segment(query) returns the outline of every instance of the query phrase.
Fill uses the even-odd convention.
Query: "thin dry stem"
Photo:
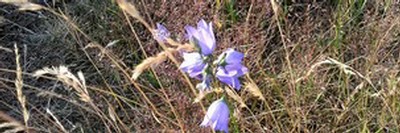
[[[0,0],[0,2],[11,4],[15,5],[15,6],[19,7],[18,10],[23,11],[34,11],[43,9],[43,5],[42,7],[41,5],[32,3],[27,0]]]
[[[305,76],[299,77],[301,78],[296,79],[296,83],[301,81],[305,79],[310,76],[312,72],[314,72],[317,67],[322,65],[325,64],[332,64],[336,65],[346,74],[351,75],[355,75],[363,79],[368,82],[371,86],[372,87],[376,90],[376,88],[375,86],[370,79],[359,72],[353,68],[332,58],[328,57],[327,58],[327,59],[316,63],[312,65],[310,69],[308,71]]]
[[[242,108],[246,107],[246,105],[241,97],[235,92],[229,88],[228,87],[223,90],[225,90],[227,95],[236,101],[241,105],[238,105]]]
[[[255,83],[247,82],[246,82],[244,86],[245,86],[246,90],[247,91],[254,96],[259,98],[261,100],[265,101],[265,98],[260,90],[260,89]]]
[[[183,50],[185,51],[189,51],[193,48],[192,47],[191,45],[182,45],[177,48],[169,48],[165,51],[160,52],[160,53],[153,57],[149,57],[144,60],[143,62],[136,66],[134,70],[133,71],[132,79],[136,80],[140,75],[143,71],[149,68],[153,68],[157,66],[161,63],[165,61],[167,58],[167,54],[170,53],[175,53]]]
[[[0,50],[3,50],[7,52],[13,52],[11,49],[0,46]]]
[[[83,75],[82,72],[78,72],[78,78],[69,71],[67,67],[63,66],[58,66],[60,67],[56,67],[48,68],[46,67],[42,69],[38,70],[34,72],[34,76],[37,77],[41,76],[45,74],[49,74],[54,76],[59,80],[65,84],[72,87],[77,93],[81,100],[85,102],[89,102],[92,100],[91,99],[87,90],[85,80]]]
[[[17,93],[17,98],[21,105],[23,116],[24,122],[26,127],[28,127],[29,113],[26,106],[26,100],[25,96],[24,96],[22,91],[23,87],[22,70],[20,62],[20,58],[19,51],[16,44],[14,44],[15,49],[16,61],[16,74],[15,85]]]
[[[28,133],[33,131],[26,130],[27,128],[22,124],[20,122],[9,116],[3,112],[0,111],[0,121],[1,121],[0,125],[0,129],[4,132],[10,132],[10,133],[26,131],[27,131]]]
[[[53,118],[51,119],[54,119],[56,123],[64,133],[68,133],[68,132],[57,118],[47,107],[46,112],[47,113]]]

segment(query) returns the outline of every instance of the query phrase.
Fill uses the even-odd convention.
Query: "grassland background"
[[[230,132],[396,132],[400,132],[400,1],[393,0],[282,0],[273,5],[267,0],[200,0],[136,0],[132,2],[146,21],[154,26],[156,22],[162,23],[173,33],[176,40],[183,40],[185,24],[195,25],[200,19],[213,22],[217,39],[217,54],[221,53],[224,48],[232,47],[245,54],[244,64],[250,69],[249,75],[242,79],[243,83],[254,82],[263,94],[264,100],[260,100],[245,88],[238,92],[241,100],[246,105],[243,109],[235,99],[229,98],[231,110]],[[22,122],[23,120],[21,106],[17,98],[16,85],[16,54],[12,51],[16,43],[18,48],[23,75],[23,91],[30,116],[27,125],[40,132],[178,132],[210,132],[210,129],[198,127],[204,115],[201,105],[193,102],[195,97],[180,71],[172,61],[168,60],[150,70],[145,71],[135,83],[142,89],[150,102],[146,101],[127,75],[142,61],[148,57],[163,51],[159,44],[153,39],[150,33],[140,22],[123,12],[114,0],[60,0],[49,3],[48,7],[59,15],[46,11],[17,11],[17,7],[6,4],[0,4],[0,46],[6,50],[0,49],[0,110]],[[42,67],[67,65],[72,73],[83,72],[93,104],[83,103],[70,87],[53,78],[32,78],[32,73]],[[213,101],[212,94],[201,101],[205,108]],[[102,49],[85,47],[95,42],[106,48]],[[113,46],[105,47],[112,42],[116,42]],[[192,84],[199,83],[195,79]],[[50,110],[52,116],[45,110]],[[179,61],[183,60],[177,55]],[[122,65],[122,69],[117,66]]]

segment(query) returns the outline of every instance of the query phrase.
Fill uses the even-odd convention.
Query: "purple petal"
[[[238,92],[240,90],[241,86],[241,84],[238,78],[233,78],[232,81],[233,79],[232,83],[232,87],[236,89]]]
[[[157,28],[155,31],[155,38],[161,41],[165,41],[170,35],[170,33],[166,27],[158,23],[156,24]]]
[[[211,22],[209,23],[208,32],[212,35],[211,38],[213,38],[214,43],[215,41],[215,35],[214,35],[212,23]]]
[[[208,26],[205,20],[203,19],[202,19],[197,23],[197,27],[200,28],[207,29],[208,31]]]
[[[213,128],[214,130],[228,132],[229,116],[229,108],[223,99],[219,99],[219,100],[213,102],[208,109],[203,121],[201,124],[201,126],[209,126]]]
[[[195,34],[197,34],[197,31],[194,27],[190,26],[185,26],[185,29],[187,33],[186,36],[189,41],[193,36]]]
[[[223,132],[228,133],[229,127],[228,128],[229,123],[229,118],[226,118],[227,120],[222,121],[222,120],[216,122],[212,125],[214,130],[219,131],[225,131]],[[224,118],[218,118],[221,119],[226,119]],[[229,114],[228,115],[229,117]]]
[[[248,71],[246,67],[245,67],[240,64],[236,64],[236,65],[229,64],[224,67],[222,66],[218,67],[217,70],[216,77],[222,82],[236,89],[236,90],[240,90],[241,85],[239,79],[238,79],[239,77],[244,75]]]
[[[199,53],[183,53],[184,63],[183,61],[179,68],[186,72],[190,74],[188,75],[193,78],[194,77],[199,78],[205,68],[206,65],[203,60],[202,57]]]
[[[196,39],[197,44],[199,47],[203,55],[209,55],[214,51],[216,43],[215,37],[213,32],[212,23],[207,24],[204,20],[200,20],[197,25],[197,29],[196,29],[193,27],[189,26],[185,26],[186,32],[187,32],[187,36],[189,40],[193,38]]]
[[[242,60],[244,56],[244,54],[240,52],[238,52],[231,48],[230,48],[223,53],[226,53],[225,62],[230,63],[240,63]]]
[[[235,77],[238,73],[238,71],[234,70],[228,70],[223,67],[218,67],[217,70],[216,76],[219,77]]]
[[[223,67],[226,69],[224,70],[229,71],[234,71],[236,72],[235,75],[236,73],[235,77],[239,77],[247,73],[248,71],[248,69],[244,66],[241,64],[229,64]]]
[[[194,67],[197,65],[202,64],[203,62],[201,55],[198,53],[185,53],[184,51],[183,55],[184,61],[180,66],[180,68],[184,70],[185,71],[184,69],[186,69]]]
[[[248,73],[248,68],[244,66],[241,67],[241,72],[243,73],[239,74],[241,76],[247,73]]]
[[[198,32],[200,34],[193,36],[198,39],[199,45],[201,49],[202,54],[207,55],[211,54],[215,48],[215,42],[211,35],[204,29],[199,29]]]
[[[241,85],[239,79],[236,77],[218,77],[219,80],[224,83],[236,89],[236,90],[240,90]]]
[[[202,75],[203,71],[205,65],[204,64],[200,64],[202,65],[199,65],[195,67],[194,67],[190,70],[186,72],[190,74],[188,75],[193,78],[195,78],[201,80],[202,78],[201,73]]]
[[[217,78],[222,82],[228,85],[229,85],[237,90],[239,90],[241,86],[240,82],[238,78],[242,76],[248,72],[248,69],[244,66],[241,63],[244,56],[244,54],[236,51],[233,49],[229,48],[229,49],[219,56],[217,62],[219,66],[216,74]]]
[[[157,25],[157,29],[163,31],[168,31],[167,28],[159,23],[155,24]]]

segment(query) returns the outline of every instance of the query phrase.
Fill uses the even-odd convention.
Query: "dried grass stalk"
[[[199,92],[196,96],[196,98],[195,98],[193,103],[198,103],[209,94],[215,92],[217,94],[221,94],[225,91],[220,87],[216,87],[218,88],[214,88],[210,90],[206,90],[204,91],[200,90]]]
[[[36,4],[32,3],[27,0],[0,0],[0,2],[11,4],[15,5],[15,6],[19,7],[18,10],[23,11],[34,11],[43,9],[44,7],[38,4]]]
[[[25,131],[29,133],[29,132],[31,133],[34,131],[29,131],[29,128],[27,131],[27,128],[22,124],[13,118],[4,113],[0,111],[0,122],[1,120],[0,127],[0,131],[4,132],[5,133],[12,133],[21,132]]]
[[[188,52],[193,51],[194,47],[192,45],[186,44],[184,45],[180,45],[179,47],[175,48],[169,48],[166,50],[162,52],[161,52],[155,56],[147,58],[138,65],[137,65],[133,71],[132,77],[131,78],[135,80],[143,73],[143,71],[149,68],[153,68],[157,66],[166,60],[168,56],[168,53],[175,53],[181,51],[183,51]]]
[[[201,89],[199,92],[196,96],[196,98],[195,98],[193,103],[198,103],[210,93],[214,92],[221,93],[216,91],[219,91],[223,89],[219,88],[215,88],[215,89],[203,91]]]
[[[241,108],[243,108],[247,107],[242,98],[235,92],[230,88],[226,87],[228,88],[225,88],[225,90],[228,96],[232,98],[239,103]]]
[[[335,65],[345,73],[345,74],[358,76],[359,77],[363,79],[368,82],[371,86],[372,87],[376,90],[376,88],[375,86],[370,79],[371,78],[366,77],[359,72],[353,68],[347,65],[332,58],[328,57],[326,57],[328,58],[322,61],[318,62],[311,66],[310,70],[306,73],[306,75],[301,77],[297,79],[296,78],[296,83],[301,81],[305,79],[309,76],[310,76],[313,71],[319,66],[323,65],[324,64],[330,64]]]
[[[68,133],[68,132],[57,118],[58,117],[54,117],[56,116],[49,110],[51,109],[46,108],[46,113],[48,113],[51,117],[51,118],[55,120],[55,122],[60,128],[63,132]]]
[[[259,88],[255,83],[247,82],[245,84],[245,88],[247,89],[244,89],[254,96],[257,97],[261,100],[265,100],[265,99],[262,93]]]
[[[16,44],[14,44],[15,49],[16,61],[16,74],[15,85],[17,93],[17,98],[21,105],[23,116],[24,122],[27,128],[29,117],[29,113],[26,106],[26,100],[25,96],[24,96],[22,91],[23,85],[22,73],[22,69],[20,63],[20,58],[19,51]]]
[[[3,50],[7,52],[13,52],[11,49],[0,46],[0,50]]]
[[[166,52],[162,52],[160,53],[156,56],[152,57],[150,57],[144,60],[143,62],[136,66],[137,67],[133,70],[133,74],[131,78],[135,80],[138,78],[143,71],[151,67],[153,67],[157,66],[161,63],[165,61],[167,59],[167,55]]]
[[[274,0],[270,0],[271,5],[275,15],[275,17],[279,17],[281,15],[282,11],[282,10],[278,3]]]
[[[142,18],[139,13],[135,6],[134,5],[129,3],[125,0],[116,0],[117,3],[119,7],[133,17],[137,19],[142,19]]]
[[[72,87],[77,93],[81,100],[85,102],[89,102],[92,100],[91,99],[87,90],[87,89],[84,76],[82,72],[80,70],[78,73],[78,77],[77,77],[69,71],[67,67],[63,66],[58,66],[60,67],[54,67],[50,68],[46,67],[42,69],[38,70],[34,72],[34,76],[37,77],[41,76],[45,74],[49,74],[54,76],[59,80],[65,84]]]
[[[132,4],[129,3],[125,0],[116,0],[116,1],[118,5],[123,11],[128,13],[131,16],[135,18],[141,22],[145,27],[151,31],[153,31],[151,27],[143,18],[140,14],[136,7]]]
[[[0,0],[0,2],[7,3],[25,3],[29,1],[27,0]]]

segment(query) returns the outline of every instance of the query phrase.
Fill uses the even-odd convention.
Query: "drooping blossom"
[[[154,32],[155,32],[154,36],[156,37],[154,38],[160,41],[165,42],[167,38],[171,37],[170,36],[170,33],[166,27],[158,23],[156,24],[157,28]]]
[[[200,49],[201,53],[206,56],[211,54],[214,50],[216,46],[216,41],[213,30],[212,24],[211,22],[207,24],[202,18],[197,24],[197,28],[195,28],[191,26],[185,26],[186,32],[187,30],[187,35],[188,39],[196,43]]]
[[[217,67],[216,77],[222,82],[226,84],[231,86],[237,90],[240,90],[241,85],[239,79],[239,78],[248,72],[248,69],[244,66],[241,63],[244,56],[244,54],[236,51],[234,49],[230,48],[221,54],[216,62],[218,63],[218,69]]]
[[[228,128],[229,120],[229,115],[230,111],[227,104],[225,102],[224,98],[222,98],[218,100],[213,102],[208,109],[203,121],[201,124],[201,126],[208,126],[212,128],[217,131],[223,131],[226,133],[228,133],[229,126]]]
[[[202,75],[203,72],[206,67],[206,63],[205,63],[203,58],[201,54],[199,53],[193,52],[195,53],[185,53],[184,51],[183,56],[184,60],[180,66],[180,70],[181,68],[183,71],[188,73],[190,77],[199,79],[201,80],[203,76]]]

